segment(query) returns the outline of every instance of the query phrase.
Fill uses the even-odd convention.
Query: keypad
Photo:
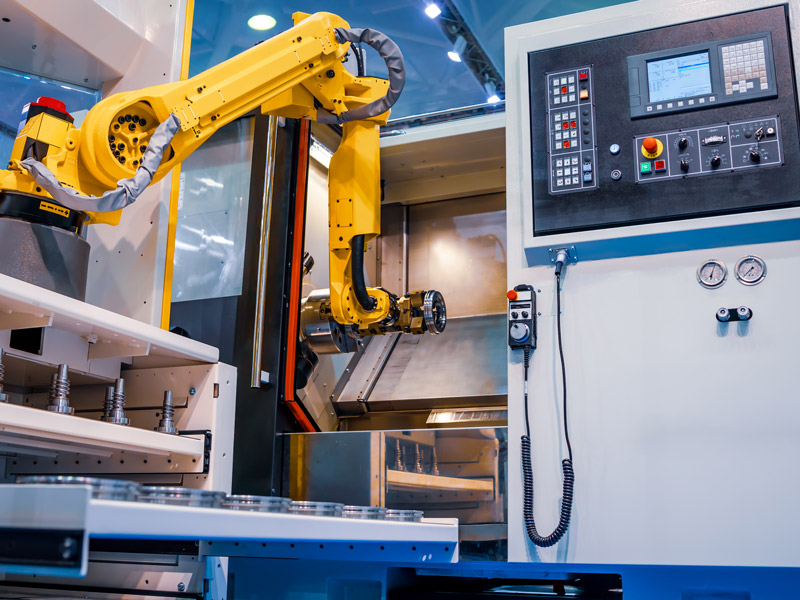
[[[591,68],[585,67],[547,75],[548,113],[548,124],[550,156],[550,193],[572,192],[596,187],[595,172],[594,129],[594,110],[592,105]]]
[[[764,40],[738,43],[721,47],[724,79],[726,96],[745,94],[751,90],[760,91],[769,89],[768,71],[766,61],[766,52]]]

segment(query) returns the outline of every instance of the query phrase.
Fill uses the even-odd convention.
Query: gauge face
[[[697,272],[697,278],[699,283],[704,287],[712,289],[719,287],[726,281],[728,273],[725,264],[718,260],[708,260],[699,266]]]
[[[738,280],[745,285],[755,285],[763,281],[766,275],[766,265],[763,259],[757,256],[749,255],[739,260],[736,266],[735,273]]]

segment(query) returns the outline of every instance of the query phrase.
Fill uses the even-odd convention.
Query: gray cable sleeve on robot
[[[20,164],[29,171],[36,182],[53,197],[56,202],[70,209],[83,212],[111,212],[125,207],[133,203],[150,184],[161,162],[163,154],[180,127],[180,120],[175,114],[171,115],[157,127],[151,138],[138,169],[133,177],[118,182],[115,190],[108,191],[99,197],[82,195],[74,190],[63,186],[45,165],[33,158],[24,159]]]
[[[340,43],[348,42],[355,43],[363,42],[373,47],[384,60],[389,72],[389,88],[385,96],[370,103],[348,111],[340,115],[334,115],[322,109],[318,110],[317,121],[326,124],[340,124],[350,121],[366,119],[377,116],[387,111],[395,104],[401,93],[405,83],[405,72],[404,59],[401,51],[397,44],[384,34],[372,29],[354,29],[336,28],[336,33]]]

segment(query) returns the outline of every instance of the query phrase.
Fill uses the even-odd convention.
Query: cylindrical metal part
[[[105,422],[111,422],[113,412],[114,400],[114,386],[107,386],[106,391],[106,395],[104,401],[103,410],[103,414],[100,419]]]
[[[303,300],[301,308],[301,334],[304,340],[313,351],[318,354],[333,354],[353,352],[358,349],[358,338],[351,335],[346,327],[336,322],[330,314],[330,298],[329,289],[319,289],[313,291]]]
[[[724,307],[717,310],[716,319],[720,322],[726,322],[730,321],[731,316],[729,310]]]
[[[0,348],[0,402],[8,402],[8,397],[4,390],[4,375],[3,352]]]
[[[124,382],[123,378],[117,378],[115,382],[113,393],[113,404],[111,414],[110,422],[116,424],[128,426],[130,421],[126,416],[124,410],[125,401]]]
[[[752,315],[752,310],[745,306],[741,306],[737,308],[737,312],[738,316],[741,321],[746,321],[751,319]]]
[[[174,408],[171,391],[167,389],[164,393],[161,418],[158,425],[154,430],[159,432],[174,435],[178,433],[174,423]]]
[[[69,404],[69,390],[68,367],[65,363],[58,366],[58,372],[52,375],[47,410],[51,412],[56,412],[62,414],[73,414],[74,410]]]

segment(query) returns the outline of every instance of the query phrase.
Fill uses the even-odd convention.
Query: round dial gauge
[[[764,260],[757,256],[749,255],[740,259],[736,264],[735,273],[738,280],[745,285],[755,285],[761,282],[765,278],[767,269]]]
[[[711,289],[718,288],[726,281],[728,273],[726,266],[720,260],[709,260],[699,265],[697,272],[697,278],[699,283],[704,287]]]

